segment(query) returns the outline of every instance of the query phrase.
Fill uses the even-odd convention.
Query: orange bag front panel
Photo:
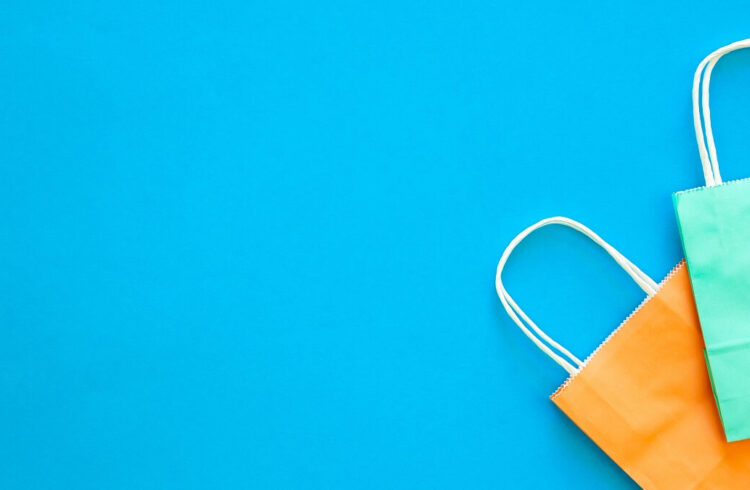
[[[705,365],[703,343],[687,270],[683,262],[677,266],[663,282],[657,293],[645,301],[591,356],[580,371],[573,375],[550,399],[644,489],[750,489],[750,441],[728,443],[724,437]]]

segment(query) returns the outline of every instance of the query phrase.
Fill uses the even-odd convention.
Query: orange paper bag
[[[551,397],[552,401],[629,475],[642,487],[648,489],[750,489],[750,441],[727,443],[724,437],[704,361],[703,343],[687,270],[683,261],[658,285],[586,226],[566,218],[549,218],[527,228],[511,242],[498,264],[496,286],[501,302],[513,320],[532,341],[570,373],[570,377]],[[505,290],[501,277],[503,268],[512,250],[532,231],[550,224],[560,224],[579,230],[605,249],[649,296],[584,362],[580,360],[544,333],[520,308]]]

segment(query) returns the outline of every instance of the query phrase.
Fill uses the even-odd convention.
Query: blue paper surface
[[[363,488],[634,488],[634,484],[546,399],[566,376],[508,321],[493,290],[494,267],[505,245],[519,230],[545,216],[564,214],[589,225],[658,281],[682,256],[670,200],[671,192],[701,185],[702,178],[692,130],[689,93],[694,67],[713,48],[747,36],[748,4],[684,2],[572,5],[546,1],[530,4],[486,2],[357,3],[307,2],[4,2],[0,7],[0,464],[0,489]],[[524,309],[554,337],[584,358],[642,299],[638,289],[598,248],[568,230],[550,229],[535,234],[508,263],[506,287]],[[726,175],[746,176],[750,73],[747,53],[737,53],[717,66],[711,93],[714,130]]]

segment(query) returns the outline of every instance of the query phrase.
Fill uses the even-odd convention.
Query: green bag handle
[[[704,58],[698,66],[694,76],[692,94],[694,126],[706,184],[710,187],[722,184],[711,124],[709,102],[709,90],[711,75],[715,65],[724,55],[734,51],[750,47],[750,39],[745,39],[730,44],[716,50]],[[702,107],[702,118],[705,125],[705,138],[701,116]]]
[[[502,273],[509,257],[518,244],[537,229],[553,224],[567,226],[585,235],[606,251],[642,289],[649,296],[655,294],[659,285],[630,261],[593,231],[584,225],[574,220],[563,217],[550,217],[542,220],[528,227],[516,236],[509,244],[503,253],[497,267],[495,284],[499,298],[509,316],[529,339],[546,354],[562,367],[569,373],[573,374],[583,367],[584,363],[540,329],[517,304],[505,289],[502,279]]]

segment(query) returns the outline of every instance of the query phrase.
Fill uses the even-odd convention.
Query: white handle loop
[[[715,65],[724,55],[737,50],[750,47],[750,38],[732,43],[713,52],[700,62],[694,76],[692,94],[694,126],[703,170],[707,186],[714,186],[722,183],[718,165],[717,155],[712,130],[709,103],[709,90],[711,75]],[[705,138],[703,128],[705,124]]]
[[[544,352],[567,371],[572,374],[576,372],[583,366],[583,362],[546,334],[534,323],[516,303],[506,290],[502,281],[502,272],[510,255],[519,243],[536,230],[548,225],[555,224],[567,226],[582,233],[604,249],[633,279],[649,296],[655,294],[658,288],[658,284],[590,229],[581,223],[565,217],[551,217],[540,221],[522,231],[512,240],[503,253],[497,266],[496,279],[496,290],[501,302],[509,316],[523,332],[530,339]],[[542,340],[547,341],[546,345]]]

